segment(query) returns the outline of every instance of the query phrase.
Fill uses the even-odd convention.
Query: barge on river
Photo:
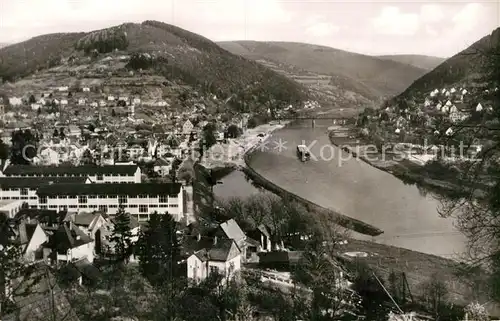
[[[299,159],[303,162],[310,160],[310,153],[306,145],[298,145],[297,148],[297,155]]]

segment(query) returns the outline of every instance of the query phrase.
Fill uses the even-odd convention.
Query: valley
[[[309,320],[336,320],[348,315],[361,319],[380,311],[383,321],[395,306],[430,314],[437,320],[462,320],[465,306],[474,301],[488,302],[487,314],[499,314],[500,308],[490,300],[488,268],[468,264],[469,237],[463,232],[462,209],[454,216],[444,217],[439,209],[448,197],[425,187],[454,190],[466,184],[442,178],[450,173],[437,166],[428,170],[443,177],[399,180],[397,173],[428,174],[426,164],[444,164],[452,171],[461,170],[459,161],[447,152],[449,140],[476,139],[465,151],[474,155],[489,147],[498,137],[461,128],[495,123],[498,89],[492,82],[479,55],[474,54],[500,38],[500,28],[450,59],[418,55],[371,56],[318,45],[297,42],[231,41],[215,42],[177,26],[151,20],[140,23],[124,23],[100,30],[41,35],[0,49],[1,176],[0,185],[2,236],[0,245],[20,250],[19,257],[9,257],[10,262],[21,263],[50,278],[61,273],[62,301],[90,320],[114,320],[109,317],[131,315],[137,320]],[[4,298],[0,307],[9,306],[9,316],[43,310],[29,305],[35,295],[27,291]],[[320,114],[352,120],[347,127],[328,120],[300,121],[294,117]],[[297,158],[297,145],[306,145],[312,157],[308,160]],[[48,297],[35,299],[63,321],[46,301]],[[430,299],[436,292],[428,287],[437,286],[444,296]],[[16,276],[15,282],[27,282],[32,275]],[[114,276],[127,282],[107,284]],[[398,151],[405,157],[400,161],[392,158]],[[117,302],[102,299],[119,295]]]
[[[381,104],[383,100],[401,92],[415,80],[426,73],[428,69],[413,66],[408,59],[404,62],[384,58],[368,56],[327,47],[297,43],[275,42],[238,41],[234,42],[219,42],[220,46],[228,51],[259,62],[308,86],[318,99],[338,112],[341,108],[346,116],[368,107],[376,107]],[[425,65],[426,57],[412,57],[417,65],[419,60]],[[437,59],[431,62],[437,63]],[[429,63],[425,66],[429,69]]]

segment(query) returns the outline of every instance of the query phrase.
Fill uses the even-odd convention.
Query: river
[[[274,183],[310,201],[373,225],[383,230],[383,234],[374,238],[357,235],[355,237],[372,240],[376,242],[440,256],[452,258],[464,253],[466,246],[466,238],[453,226],[453,219],[440,218],[437,209],[440,203],[430,195],[423,195],[416,186],[408,185],[391,175],[356,159],[350,158],[350,155],[331,145],[327,133],[327,125],[317,123],[314,129],[309,122],[298,123],[273,133],[267,144],[267,150],[258,150],[250,162],[253,169]],[[242,172],[234,172],[223,179],[223,184],[216,187],[216,195],[220,197],[240,197],[259,192],[245,178]],[[296,145],[304,143],[309,146],[315,141],[310,150],[317,160],[301,163],[296,156]]]

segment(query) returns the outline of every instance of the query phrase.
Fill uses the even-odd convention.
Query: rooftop
[[[75,248],[88,243],[92,242],[92,239],[81,230],[77,226],[67,223],[65,224],[61,224],[56,232],[51,236],[47,246],[55,250],[59,253],[67,253],[68,250]]]
[[[95,165],[77,166],[45,166],[23,165],[9,165],[3,172],[6,176],[19,175],[62,175],[66,174],[88,176],[88,175],[111,174],[134,175],[138,167],[137,165],[122,165],[118,166],[110,165],[99,166]]]
[[[62,319],[66,321],[80,321],[77,316],[64,293],[58,285],[55,276],[50,272],[50,268],[44,264],[38,264],[29,268],[29,270],[26,276],[13,281],[15,290],[13,294],[13,299],[19,310],[5,317],[1,320],[6,321],[24,320],[28,321],[45,320],[48,315],[52,315],[51,306],[52,301],[56,308],[55,311],[57,320]],[[51,291],[53,295],[50,295]]]
[[[232,259],[241,254],[240,250],[232,239],[218,239],[212,246],[201,249],[193,254],[202,261],[215,261],[226,262]]]
[[[82,176],[80,177],[30,177],[26,178],[14,177],[0,177],[0,188],[4,189],[13,188],[37,188],[40,186],[54,184],[72,184],[79,183],[84,184],[87,178],[87,177]]]
[[[143,195],[169,195],[176,196],[180,193],[182,184],[178,183],[109,183],[105,184],[59,184],[47,185],[41,186],[37,191],[38,196],[64,195],[126,195],[130,196]]]

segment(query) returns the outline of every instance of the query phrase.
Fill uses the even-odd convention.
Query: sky
[[[141,22],[145,20],[156,20],[172,24],[204,36],[215,41],[239,40],[280,41],[307,42],[370,55],[395,54],[419,54],[442,57],[449,57],[459,52],[500,26],[500,0],[493,0],[477,2],[439,0],[434,2],[398,0],[392,1],[322,0],[283,1],[275,0],[0,0],[0,43],[16,43],[45,33],[85,31],[100,29],[126,22]]]

